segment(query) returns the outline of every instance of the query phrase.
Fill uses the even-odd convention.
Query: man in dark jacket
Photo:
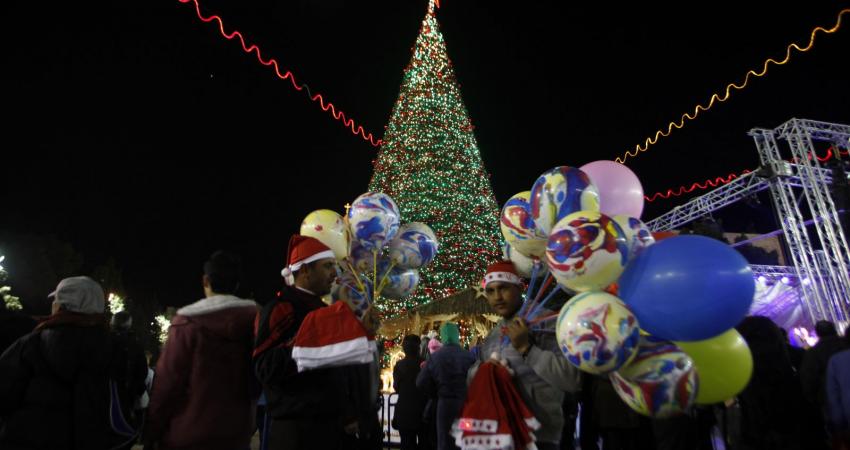
[[[419,374],[416,381],[417,387],[430,396],[437,398],[437,450],[447,450],[456,449],[455,440],[451,434],[453,422],[460,416],[467,391],[467,374],[470,368],[475,363],[475,359],[470,352],[460,347],[458,325],[451,323],[445,323],[441,328],[441,337],[443,344],[439,350],[434,352]]]
[[[148,371],[147,361],[142,347],[132,330],[132,318],[127,311],[119,311],[112,316],[111,323],[111,337],[113,345],[113,357],[125,362],[122,367],[116,369],[124,371],[128,374],[116,383],[116,392],[118,392],[122,411],[125,417],[134,428],[139,428],[142,424],[142,412],[136,410],[136,403],[145,391]],[[132,447],[132,442],[126,446],[127,450]]]
[[[122,365],[120,361],[113,361],[108,325],[104,311],[105,301],[102,289],[95,281],[87,277],[74,277],[61,280],[51,297],[55,297],[52,314],[31,333],[16,341],[0,358],[0,448],[5,450],[42,449],[60,450],[69,449],[107,450],[127,442],[128,438],[114,433],[109,424],[110,393],[110,378],[115,374],[111,367]]]
[[[406,335],[401,343],[405,357],[396,364],[393,371],[393,389],[398,393],[398,399],[394,410],[393,427],[399,431],[402,450],[416,450],[421,448],[424,443],[422,417],[425,405],[425,399],[422,393],[416,386],[416,379],[419,373],[422,360],[419,355],[420,338],[415,335]]]
[[[753,373],[745,389],[736,397],[740,408],[740,448],[736,444],[734,448],[781,450],[802,449],[820,449],[824,446],[817,442],[804,442],[804,432],[805,422],[800,420],[803,402],[803,395],[799,379],[796,377],[786,349],[785,338],[771,319],[763,316],[747,316],[736,327],[750,349],[753,360]]]
[[[832,434],[833,448],[850,448],[850,350],[843,350],[832,357],[829,362],[827,372],[827,393],[829,420],[829,427]],[[845,333],[844,340],[846,346],[850,338],[850,334]]]
[[[314,238],[294,234],[289,244],[287,266],[282,272],[287,284],[276,300],[266,304],[258,316],[255,325],[255,345],[253,353],[254,369],[263,386],[267,401],[267,412],[271,417],[268,448],[272,450],[295,449],[338,450],[342,444],[344,435],[361,435],[371,430],[361,430],[358,418],[367,394],[358,395],[353,401],[350,390],[351,374],[347,367],[328,368],[298,372],[296,363],[292,357],[292,348],[296,334],[308,313],[326,306],[320,298],[329,293],[336,274],[336,262],[332,250]],[[371,312],[367,312],[362,322],[372,323]]]
[[[171,322],[166,343],[158,361],[148,412],[148,426],[146,442],[159,442],[159,449],[231,450],[248,448],[254,429],[254,417],[259,388],[251,366],[251,353],[253,346],[253,321],[257,311],[256,302],[241,299],[233,295],[239,285],[241,266],[237,256],[224,252],[217,252],[204,264],[203,286],[206,297],[177,311]]]
[[[807,400],[821,409],[823,417],[827,419],[826,382],[826,373],[829,360],[832,356],[845,348],[844,344],[838,335],[834,323],[827,321],[817,321],[815,328],[816,333],[819,339],[814,347],[806,351],[801,368],[800,375],[804,395]]]

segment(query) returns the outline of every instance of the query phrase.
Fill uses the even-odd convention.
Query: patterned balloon
[[[540,233],[549,236],[556,223],[568,215],[580,211],[599,211],[599,198],[597,189],[591,182],[587,174],[578,169],[567,166],[560,166],[547,171],[539,177],[532,187],[530,201],[532,217]]]
[[[603,289],[615,281],[622,273],[628,261],[629,251],[624,232],[617,223],[601,213],[593,211],[579,211],[561,219],[553,229],[547,244],[546,259],[554,278],[564,286],[575,291],[583,292]]]
[[[510,244],[516,251],[526,256],[533,256],[542,257],[545,251],[546,243],[546,236],[539,231],[531,215],[531,207],[529,202],[531,191],[524,191],[513,196],[507,201],[501,212],[500,225],[501,231],[506,242]]]
[[[330,210],[323,209],[314,211],[307,215],[302,222],[300,229],[300,234],[306,236],[314,237],[330,248],[337,259],[343,259],[348,255],[351,238],[349,228],[340,214]]]
[[[351,245],[349,259],[355,270],[361,273],[372,272],[374,268],[375,261],[373,251],[365,247],[358,241],[353,241]],[[379,252],[378,259],[381,258],[380,254]]]
[[[617,215],[612,218],[621,228],[624,231],[626,240],[629,245],[630,258],[633,258],[640,254],[642,250],[655,243],[655,240],[650,230],[643,222],[638,219],[624,215]]]
[[[368,250],[380,250],[395,237],[399,227],[400,217],[399,209],[393,200],[387,194],[368,192],[358,197],[353,203],[348,213],[348,219],[353,238]]]
[[[506,243],[503,253],[504,258],[513,262],[518,274],[523,278],[530,279],[533,272],[533,267],[535,260],[515,250],[511,245]],[[539,265],[537,273],[537,277],[545,276],[548,272],[548,268],[546,264],[538,259],[536,260]]]
[[[379,290],[379,295],[391,299],[402,299],[412,294],[416,289],[420,279],[420,275],[418,269],[402,269],[394,266],[387,275],[386,270],[379,270],[379,275],[376,280],[380,284],[385,277],[386,281],[382,289]]]
[[[641,336],[637,354],[631,363],[610,375],[610,379],[620,398],[634,410],[649,417],[664,418],[674,416],[682,413],[694,403],[698,388],[698,378],[694,363],[684,352],[670,342],[650,336]]]
[[[337,278],[331,288],[331,297],[333,302],[344,301],[348,303],[352,308],[358,318],[362,318],[366,310],[372,301],[372,282],[366,277],[360,276],[360,283],[357,282],[357,275],[353,274],[349,271],[345,271]],[[361,290],[360,284],[363,284],[363,290]]]
[[[615,296],[602,292],[586,292],[575,296],[562,307],[557,320],[556,333],[559,346],[569,362],[583,371],[595,374],[607,374],[624,366],[635,356],[639,338],[639,326],[636,318],[624,303]]]
[[[399,268],[420,268],[429,264],[436,256],[438,249],[438,244],[436,236],[432,229],[423,223],[413,222],[401,226],[397,235],[390,243],[389,248],[389,253],[390,257],[396,264]]]

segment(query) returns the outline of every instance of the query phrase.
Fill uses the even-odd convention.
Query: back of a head
[[[749,385],[754,387],[779,386],[793,379],[793,370],[787,349],[786,339],[782,334],[779,327],[769,318],[764,316],[747,316],[735,327],[747,343],[753,358],[753,380]]]
[[[838,335],[835,325],[831,321],[821,320],[816,323],[815,327],[815,331],[818,337],[818,338],[822,338],[836,336]]]
[[[204,274],[208,277],[212,291],[221,294],[231,294],[235,293],[241,280],[241,260],[237,255],[224,251],[217,251],[211,255],[210,259],[204,264]]]
[[[119,311],[112,316],[111,323],[111,328],[115,331],[128,331],[132,325],[132,316],[128,312],[124,311]]]
[[[404,353],[406,357],[418,356],[420,352],[421,339],[415,335],[408,335],[403,338],[402,343],[402,348]]]
[[[770,318],[763,316],[746,316],[736,327],[737,330],[745,340],[751,346],[755,343],[773,343],[782,341],[781,334],[778,327]]]
[[[102,287],[97,282],[90,278],[85,276],[77,276],[63,279],[59,283],[55,291],[47,296],[54,299],[54,303],[59,305],[63,310],[82,314],[102,314],[105,310],[105,297]]]
[[[460,344],[459,335],[459,329],[457,324],[450,322],[446,322],[441,326],[440,333],[440,337],[443,344],[453,344],[458,345]]]

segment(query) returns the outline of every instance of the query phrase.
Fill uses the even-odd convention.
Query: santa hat
[[[466,398],[459,418],[454,421],[452,432],[456,445],[464,450],[536,449],[534,431],[539,428],[540,424],[531,412],[516,389],[511,375],[503,365],[489,362],[480,365],[468,388]]]
[[[522,281],[518,274],[514,265],[511,261],[502,261],[490,265],[487,269],[484,279],[484,288],[491,282],[503,282],[522,286]]]
[[[289,286],[294,285],[294,273],[304,265],[319,260],[329,258],[335,258],[333,251],[319,240],[312,237],[295,234],[291,237],[288,247],[288,253],[287,266],[280,272]]]
[[[378,350],[373,340],[369,339],[367,331],[348,306],[343,302],[338,302],[330,306],[317,309],[310,312],[305,318],[296,335],[291,355],[296,362],[299,373],[306,370],[330,367],[368,363],[373,361]]]

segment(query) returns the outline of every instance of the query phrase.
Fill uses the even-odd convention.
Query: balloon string
[[[376,301],[378,297],[380,292],[379,288],[377,285],[377,258],[378,250],[374,248],[373,253],[373,289],[378,289],[375,293],[374,297]]]
[[[547,276],[543,284],[540,289],[537,293],[533,301],[531,301],[528,307],[525,312],[525,315],[521,316],[525,318],[532,309],[532,306],[536,306],[539,300],[542,295],[551,284],[554,278],[550,272]]]
[[[530,321],[528,323],[529,326],[532,326],[540,324],[557,318],[559,314],[558,312],[555,312],[548,314]]]
[[[520,309],[518,313],[519,317],[523,317],[524,313],[528,307],[531,300],[531,294],[535,285],[540,265],[540,260],[535,257],[533,262],[531,275],[528,286],[526,291],[525,300]]]
[[[364,294],[368,294],[365,287],[359,277],[359,275],[355,270],[351,262],[346,260],[345,262],[355,279],[355,281],[360,289]]]
[[[545,305],[552,299],[559,290],[557,286],[552,289],[548,295],[528,314],[528,319],[533,319],[540,314]]]

